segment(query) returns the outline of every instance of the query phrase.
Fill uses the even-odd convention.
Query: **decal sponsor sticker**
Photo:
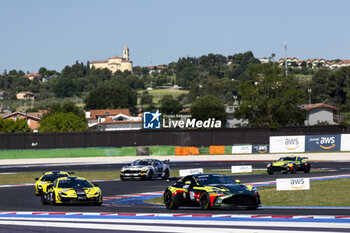
[[[270,139],[270,153],[282,153],[301,152],[305,152],[305,136],[271,136]]]
[[[286,190],[309,190],[310,188],[310,182],[309,178],[292,178],[290,179],[276,179],[276,189],[277,191]]]

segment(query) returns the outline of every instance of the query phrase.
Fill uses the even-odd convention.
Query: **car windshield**
[[[47,174],[42,177],[41,181],[47,181],[52,182],[58,178],[62,177],[66,177],[68,176],[67,174],[57,173],[53,173],[51,174]]]
[[[88,180],[76,179],[64,179],[59,181],[58,188],[89,188],[93,187],[90,182],[86,181]]]
[[[198,176],[197,179],[199,185],[203,185],[203,186],[207,185],[222,184],[236,184],[236,182],[229,177],[224,175],[206,175],[202,176]]]
[[[152,161],[146,161],[140,160],[142,161],[135,161],[134,160],[133,165],[151,165],[152,163]]]
[[[283,157],[278,160],[279,161],[294,161],[295,159],[295,157]]]

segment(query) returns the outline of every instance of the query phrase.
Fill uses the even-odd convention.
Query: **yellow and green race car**
[[[286,173],[290,172],[291,173],[295,173],[298,171],[304,171],[305,173],[309,173],[311,168],[311,164],[307,161],[307,157],[293,156],[288,156],[286,157],[282,157],[277,160],[278,161],[268,163],[267,166],[267,173],[271,175],[275,172],[281,172]]]
[[[43,192],[47,192],[47,186],[54,183],[53,182],[58,178],[63,177],[68,177],[69,175],[69,173],[64,171],[48,171],[50,172],[45,172],[41,177],[37,178],[35,178],[35,195],[39,196]]]
[[[98,206],[102,205],[102,193],[100,189],[97,184],[93,184],[85,178],[79,177],[63,177],[55,180],[53,184],[48,186],[48,191],[41,194],[41,201],[43,205],[49,204],[53,205],[62,204],[74,204],[78,203],[87,204],[92,204]]]
[[[233,180],[228,176],[220,174],[196,174],[186,176],[180,179],[173,185],[168,187],[165,191],[163,197],[164,203],[167,209],[177,209],[181,206],[197,206],[205,210],[211,208],[245,208],[255,210],[261,205],[259,193],[257,189],[249,185],[243,185]]]

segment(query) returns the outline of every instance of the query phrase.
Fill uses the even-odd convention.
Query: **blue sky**
[[[280,0],[253,0],[249,1],[221,0],[217,1],[197,0],[124,0],[61,0],[57,1],[39,0],[0,0],[0,72],[13,69],[33,72],[37,72],[40,67],[61,71],[65,65],[71,65],[77,60],[85,63],[90,60],[101,60],[117,55],[122,56],[122,50],[126,43],[130,49],[130,57],[134,65],[146,66],[171,63],[180,57],[205,55],[209,53],[218,53],[226,56],[251,50],[256,57],[267,57],[274,53],[277,59],[284,56],[283,42],[288,41],[288,56],[303,59],[321,57],[327,59],[350,59],[350,1],[344,0],[303,0],[286,1]]]

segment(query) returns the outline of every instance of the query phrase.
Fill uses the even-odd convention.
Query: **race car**
[[[50,172],[45,172],[41,177],[37,178],[35,178],[35,195],[39,196],[43,192],[47,192],[47,186],[54,183],[53,182],[58,178],[63,177],[68,177],[69,175],[69,173],[64,171],[48,171]]]
[[[257,189],[249,185],[243,185],[233,180],[228,176],[220,174],[196,174],[186,176],[180,179],[173,185],[168,187],[163,194],[163,199],[165,206],[168,210],[177,209],[181,206],[197,206],[204,210],[211,208],[245,208],[255,210],[261,205],[259,193]]]
[[[63,177],[55,180],[53,184],[48,186],[47,192],[42,192],[41,197],[41,201],[43,205],[49,204],[53,205],[62,204],[71,204],[80,203],[91,204],[99,206],[102,204],[102,193],[100,189],[97,184],[93,184],[85,178],[79,177]]]
[[[267,173],[271,175],[276,171],[280,171],[284,173],[294,173],[298,171],[304,171],[305,173],[309,173],[311,168],[311,164],[307,161],[308,157],[292,156],[288,156],[286,157],[282,157],[276,161],[275,162],[271,162],[267,164]]]
[[[170,169],[169,165],[165,163],[167,161],[162,161],[155,159],[140,159],[136,160],[130,165],[122,167],[120,174],[120,180],[124,180],[132,178],[141,178],[145,180],[150,180],[153,178],[160,177],[164,179],[168,178],[170,175]]]

